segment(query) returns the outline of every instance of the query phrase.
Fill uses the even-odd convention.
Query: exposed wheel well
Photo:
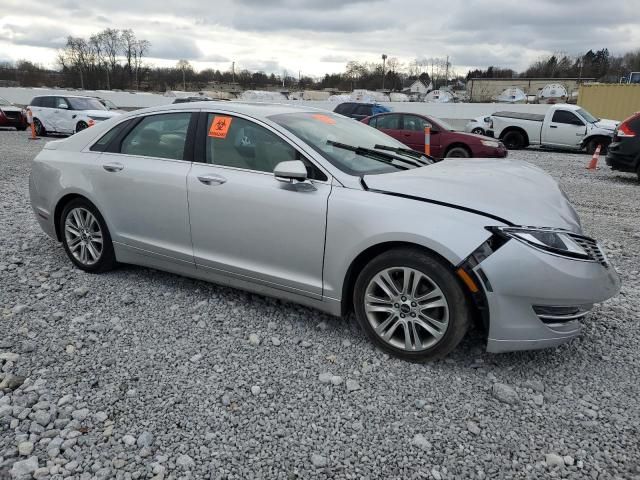
[[[423,246],[407,242],[386,242],[369,247],[358,255],[351,263],[345,276],[342,289],[342,313],[345,317],[353,308],[352,299],[354,286],[358,276],[367,263],[377,256],[392,249],[399,248],[411,248],[421,250],[440,259],[444,263],[448,265],[453,269],[453,265],[446,259],[434,251]]]
[[[508,127],[501,132],[499,139],[503,140],[507,133],[513,132],[517,132],[523,135],[524,141],[524,147],[529,146],[529,139],[527,134],[525,130],[521,128],[517,127]]]
[[[60,199],[57,204],[54,211],[54,222],[56,237],[58,241],[62,241],[62,233],[59,225],[60,221],[60,217],[66,205],[73,200],[80,198],[85,200],[91,203],[86,197],[78,194],[67,194]]]
[[[583,146],[585,147],[591,142],[595,140],[599,141],[603,146],[609,145],[611,143],[612,139],[611,137],[604,135],[593,135],[589,137],[588,137],[583,140]]]
[[[470,148],[466,144],[462,143],[454,143],[450,145],[449,145],[446,150],[443,156],[444,157],[454,148],[462,148],[467,151],[470,157],[471,155],[472,157],[472,152]]]

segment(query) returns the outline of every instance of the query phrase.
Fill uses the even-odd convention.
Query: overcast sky
[[[465,74],[467,69],[495,65],[521,70],[538,57],[558,51],[574,54],[607,46],[612,53],[621,53],[640,46],[640,0],[450,0],[435,2],[420,0],[199,0],[0,0],[0,60],[27,59],[53,67],[57,49],[63,46],[68,35],[87,36],[108,27],[133,29],[138,37],[148,39],[152,44],[149,61],[158,65],[174,65],[179,58],[186,58],[198,69],[210,67],[227,71],[234,60],[237,68],[281,73],[284,69],[296,77],[300,69],[303,74],[317,76],[327,72],[342,72],[347,60],[379,61],[382,53],[406,63],[416,58],[442,57],[449,55],[457,73]]]

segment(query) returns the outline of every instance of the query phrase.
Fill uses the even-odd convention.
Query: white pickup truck
[[[533,145],[538,145],[546,147],[576,150],[586,149],[587,153],[593,153],[598,145],[602,146],[603,154],[612,139],[614,131],[620,122],[598,119],[577,105],[558,104],[550,107],[545,114],[537,114],[503,111],[494,113],[490,117],[489,128],[485,134],[501,140],[508,149],[518,149]]]

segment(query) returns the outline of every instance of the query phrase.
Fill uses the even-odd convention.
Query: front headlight
[[[515,239],[535,248],[542,250],[546,252],[571,258],[596,261],[583,246],[597,246],[596,242],[590,238],[575,234],[562,230],[547,228],[517,227],[497,227],[489,229],[495,232]]]
[[[499,147],[499,143],[498,141],[486,140],[481,140],[482,145],[487,146],[485,147],[497,148]]]

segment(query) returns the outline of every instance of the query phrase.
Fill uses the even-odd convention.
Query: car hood
[[[488,216],[487,225],[494,225],[499,218],[511,224],[522,226],[551,227],[566,229],[577,233],[581,232],[580,222],[576,212],[555,180],[539,168],[522,161],[486,159],[448,159],[425,167],[385,174],[373,175],[366,175],[363,180],[368,189],[432,202]]]
[[[609,130],[614,131],[620,123],[620,122],[614,120],[606,119],[601,119],[594,123],[596,127]]]
[[[0,106],[0,110],[8,112],[22,112],[22,110],[20,107],[12,106]]]

